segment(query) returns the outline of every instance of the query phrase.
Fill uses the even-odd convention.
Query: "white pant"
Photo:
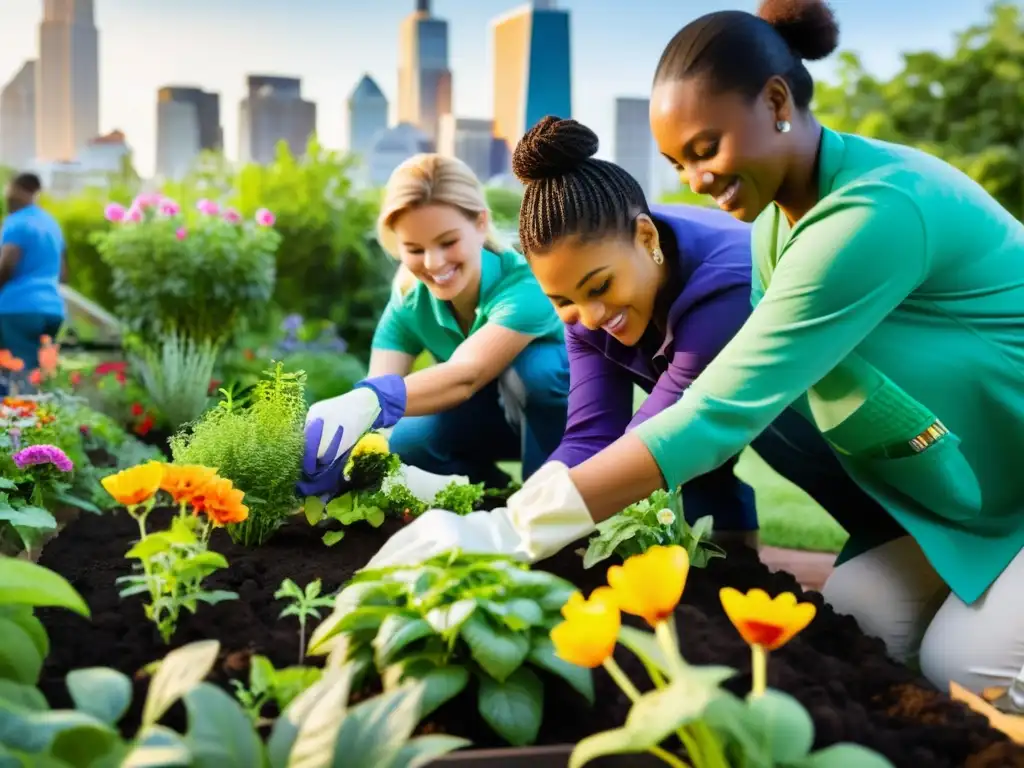
[[[1019,553],[987,591],[971,606],[956,597],[927,560],[917,543],[907,535],[855,557],[836,568],[822,590],[824,598],[838,612],[853,616],[866,634],[882,638],[891,656],[902,662],[917,660],[924,676],[941,690],[948,690],[951,680],[976,693],[990,686],[1007,687],[1024,666],[1024,610],[1020,609],[1024,587],[1024,552]]]

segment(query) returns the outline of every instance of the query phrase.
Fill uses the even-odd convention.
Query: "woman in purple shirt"
[[[514,151],[513,172],[527,186],[520,218],[520,239],[535,276],[565,324],[570,372],[567,431],[550,459],[574,467],[599,452],[628,431],[675,403],[746,321],[751,312],[751,227],[722,211],[691,206],[649,206],[638,183],[620,166],[593,158],[599,145],[595,133],[575,121],[546,117],[525,135]],[[852,483],[818,433],[796,412],[786,410],[751,446],[767,463],[814,498],[839,521],[859,519],[876,504]],[[735,459],[682,486],[686,519],[713,515],[717,534],[756,546],[758,525],[753,490],[734,475]],[[639,385],[649,396],[634,416],[633,385]]]

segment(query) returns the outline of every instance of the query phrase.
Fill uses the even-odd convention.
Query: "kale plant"
[[[508,557],[452,553],[436,556],[413,568],[404,566],[361,571],[337,597],[334,611],[313,633],[309,646],[310,655],[332,654],[332,662],[355,664],[362,672],[379,676],[386,692],[412,679],[424,683],[423,717],[468,688],[473,680],[479,712],[491,728],[509,743],[518,746],[535,742],[543,714],[544,676],[558,676],[592,703],[594,694],[591,671],[557,658],[549,633],[562,620],[560,610],[575,589],[572,584],[549,573],[534,571]]]
[[[261,545],[283,524],[289,514],[301,505],[294,488],[300,472],[304,445],[304,424],[306,409],[304,397],[305,373],[287,373],[280,362],[274,368],[268,371],[245,400],[235,400],[230,393],[222,390],[223,400],[194,423],[181,430],[170,441],[173,460],[180,464],[194,464],[217,468],[219,475],[231,480],[235,487],[245,491],[245,502],[249,507],[249,517],[245,522],[227,527],[233,540],[246,546]]]

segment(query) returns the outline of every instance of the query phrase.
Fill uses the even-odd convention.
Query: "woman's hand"
[[[595,530],[594,523],[564,464],[553,462],[543,466],[508,500],[508,507],[461,516],[445,510],[429,510],[391,538],[369,562],[367,568],[417,564],[440,553],[456,549],[473,554],[504,554],[530,563],[551,555]]]

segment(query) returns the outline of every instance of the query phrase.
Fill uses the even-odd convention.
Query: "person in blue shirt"
[[[5,188],[6,217],[0,230],[0,349],[5,349],[24,362],[24,371],[30,371],[38,367],[38,356],[41,336],[56,336],[64,319],[65,310],[59,287],[65,276],[66,263],[65,242],[58,222],[35,203],[42,186],[38,175],[23,173],[12,179]]]

